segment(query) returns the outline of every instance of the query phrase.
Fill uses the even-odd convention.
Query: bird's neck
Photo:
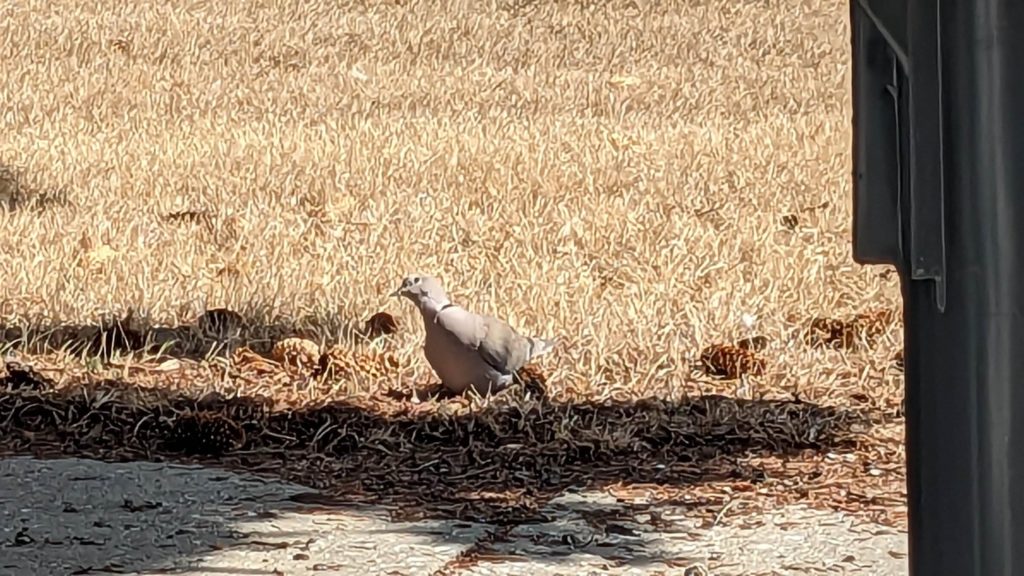
[[[426,298],[418,302],[419,307],[425,322],[432,323],[436,320],[437,315],[446,308],[453,305],[448,299],[440,300],[435,300],[430,298]]]

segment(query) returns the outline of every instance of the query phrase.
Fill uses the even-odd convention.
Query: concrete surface
[[[843,515],[797,508],[776,511],[761,527],[744,528],[734,516],[706,530],[677,510],[667,508],[625,519],[614,516],[615,499],[599,493],[568,494],[547,504],[546,523],[504,527],[440,520],[411,523],[390,522],[386,508],[311,508],[288,499],[293,495],[312,492],[305,487],[212,469],[147,463],[111,464],[82,459],[40,460],[20,457],[0,460],[0,575],[29,576],[108,574],[285,575],[340,575],[519,574],[532,576],[606,574],[752,575],[757,574],[865,574],[891,576],[906,574],[906,535],[880,526],[852,525]]]

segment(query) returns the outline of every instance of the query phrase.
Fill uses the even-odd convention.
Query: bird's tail
[[[529,338],[530,344],[530,350],[529,359],[532,360],[551,351],[556,344],[557,341],[531,337]]]

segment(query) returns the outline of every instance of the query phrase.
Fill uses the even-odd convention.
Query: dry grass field
[[[535,422],[551,442],[589,442],[593,452],[564,465],[569,472],[656,453],[679,464],[702,438],[721,453],[688,461],[690,469],[727,470],[701,487],[713,496],[742,484],[766,499],[805,499],[902,518],[902,375],[892,362],[902,343],[898,312],[845,346],[812,346],[803,335],[812,319],[900,309],[898,279],[888,268],[856,266],[851,257],[851,123],[848,3],[802,0],[653,2],[401,0],[383,2],[18,0],[0,4],[0,262],[4,339],[56,389],[120,381],[118,401],[136,407],[158,388],[239,394],[258,388],[282,410],[366,395],[359,422],[398,413],[407,425],[431,410],[452,418],[511,418],[507,400],[418,402],[375,392],[410,389],[433,378],[420,349],[423,327],[410,303],[385,298],[407,272],[436,273],[459,304],[506,318],[524,332],[560,340],[556,350],[538,362],[552,400],[595,417]],[[212,339],[191,328],[204,310],[223,307],[242,314],[241,351],[267,352],[282,337],[300,335],[323,345],[346,343],[353,328],[381,310],[396,316],[400,330],[385,342],[399,363],[376,382],[351,378],[319,389],[293,370],[229,368],[208,353]],[[91,447],[80,424],[102,401],[27,422],[32,439],[7,437],[9,450],[40,450],[44,436],[66,451]],[[698,369],[702,349],[760,335],[763,370],[732,379],[712,378]],[[133,309],[130,330],[166,348],[100,357],[76,344]],[[6,430],[29,402],[64,403],[55,390],[5,396]],[[651,433],[664,423],[693,430],[685,447]],[[116,446],[113,415],[96,454],[150,448]],[[376,462],[353,439],[346,471]],[[704,393],[729,404],[729,416],[692,403]],[[114,415],[139,432],[127,407]],[[843,428],[855,415],[870,425]],[[735,471],[762,469],[756,481]],[[833,427],[842,440],[821,440]]]

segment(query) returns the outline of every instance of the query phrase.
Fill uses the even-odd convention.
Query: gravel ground
[[[605,574],[753,575],[758,574],[841,574],[906,575],[906,535],[886,527],[852,523],[842,514],[795,507],[780,510],[751,524],[741,515],[727,514],[710,528],[671,507],[629,518],[614,515],[616,500],[602,493],[568,493],[546,505],[548,522],[505,527],[452,521],[392,522],[386,507],[323,507],[299,503],[291,498],[311,491],[301,486],[208,468],[148,463],[108,463],[79,459],[41,460],[20,457],[0,460],[0,574],[26,576],[105,574],[322,575],[527,574],[531,576]]]

